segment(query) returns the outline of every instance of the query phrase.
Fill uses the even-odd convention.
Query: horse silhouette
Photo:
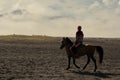
[[[76,65],[75,60],[76,59],[81,57],[82,56],[88,55],[87,56],[88,59],[87,62],[83,68],[83,71],[85,69],[90,62],[90,60],[91,58],[94,63],[95,69],[94,67],[94,72],[96,72],[97,67],[96,60],[94,56],[95,50],[98,52],[99,56],[99,63],[102,63],[103,59],[103,56],[104,52],[102,47],[101,46],[87,45],[81,46],[77,48],[79,49],[76,49],[76,53],[73,53],[73,50],[72,52],[70,48],[72,47],[73,43],[68,37],[67,38],[63,38],[61,44],[60,49],[61,49],[65,48],[66,50],[66,51],[68,58],[68,67],[66,69],[68,70],[70,67],[70,62],[72,57],[73,59],[73,64],[74,64],[76,68],[80,68],[80,67]]]

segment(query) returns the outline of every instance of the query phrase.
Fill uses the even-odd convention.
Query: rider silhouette
[[[83,39],[84,35],[82,31],[81,32],[82,27],[80,26],[79,25],[77,29],[79,30],[76,32],[76,38],[75,43],[71,48],[72,52],[75,53],[76,53],[77,49],[77,47],[81,46],[83,43]]]
[[[80,26],[78,26],[78,31],[76,32],[76,36],[75,47],[77,47],[83,44],[83,39],[84,35],[82,31],[81,32],[82,27]]]

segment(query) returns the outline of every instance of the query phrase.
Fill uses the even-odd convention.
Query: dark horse
[[[87,45],[79,47],[76,52],[77,53],[73,53],[70,49],[73,44],[73,42],[68,38],[63,38],[62,43],[60,49],[63,49],[65,47],[67,55],[68,55],[68,64],[67,71],[70,67],[70,62],[72,57],[73,59],[73,65],[74,63],[75,67],[80,68],[80,67],[76,65],[75,60],[75,59],[85,55],[87,55],[88,60],[86,64],[83,68],[83,70],[86,68],[90,61],[91,58],[94,63],[95,67],[94,72],[96,71],[97,67],[96,60],[94,56],[95,50],[99,53],[99,63],[102,63],[103,57],[103,48],[100,46]]]

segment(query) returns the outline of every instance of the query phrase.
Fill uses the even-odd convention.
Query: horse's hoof
[[[96,70],[93,71],[96,72]]]
[[[68,68],[65,69],[68,70],[69,70],[69,66]]]
[[[66,68],[66,70],[69,70],[69,68]]]
[[[80,67],[76,67],[79,69],[80,69]]]

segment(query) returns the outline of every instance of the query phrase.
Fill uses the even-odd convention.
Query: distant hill
[[[14,35],[2,35],[0,36],[0,40],[7,41],[44,41],[56,39],[56,37],[54,37],[43,35],[30,35],[32,36],[26,35],[18,35],[12,34]]]

